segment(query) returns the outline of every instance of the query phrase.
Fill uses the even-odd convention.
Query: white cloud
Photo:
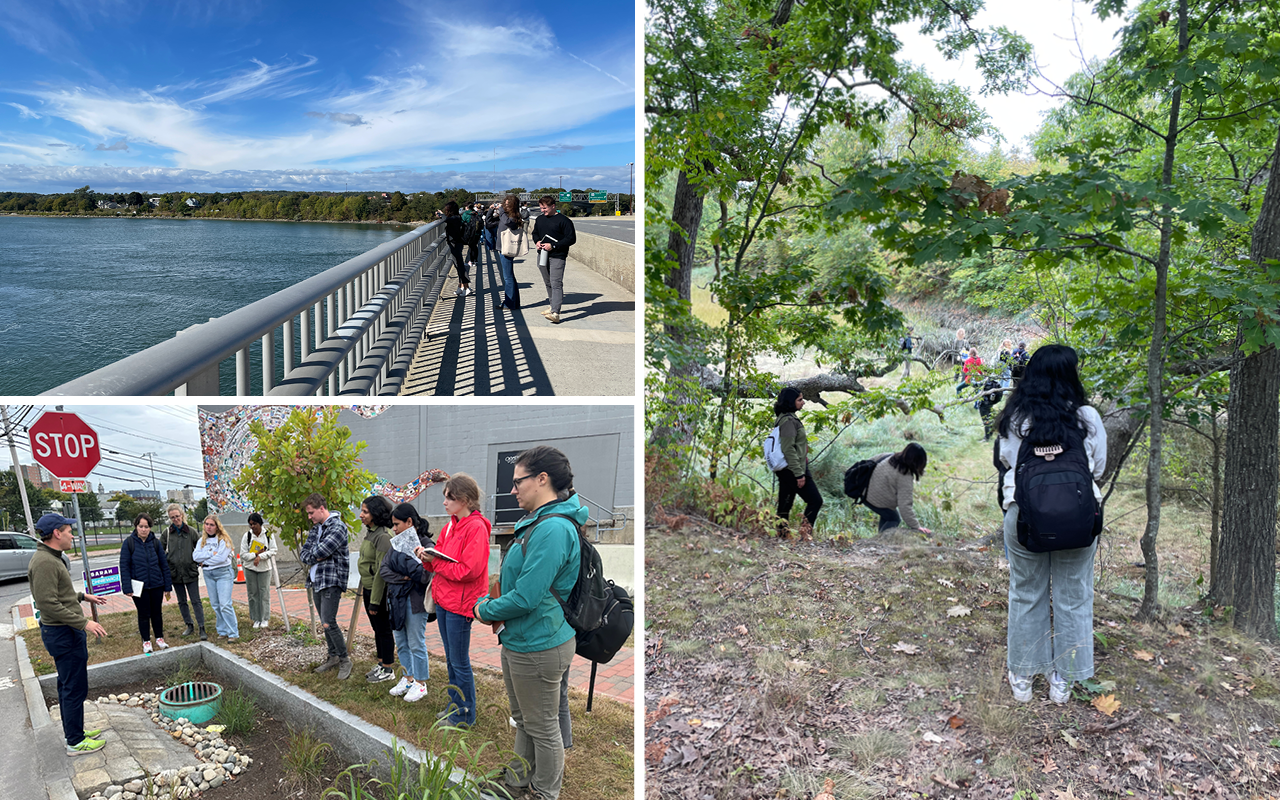
[[[14,102],[7,102],[6,104],[18,110],[21,119],[40,119],[41,115],[36,113],[26,106],[22,104]]]
[[[504,56],[502,61],[485,67],[500,70],[513,63],[507,59],[515,59],[545,56],[558,49],[554,34],[546,24],[539,19],[493,27],[465,22],[436,21],[437,42],[449,59],[491,56]],[[522,69],[524,65],[519,65],[512,68]]]
[[[225,80],[213,82],[217,89],[195,100],[198,104],[212,104],[234,98],[241,99],[262,96],[289,97],[308,92],[308,88],[295,86],[285,89],[286,85],[298,78],[313,74],[314,70],[308,69],[319,61],[314,57],[309,57],[305,63],[295,64],[269,65],[257,59],[250,59],[256,65],[256,69],[241,73]]]

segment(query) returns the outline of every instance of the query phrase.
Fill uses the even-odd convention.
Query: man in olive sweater
[[[553,323],[559,323],[563,294],[563,279],[569,247],[576,242],[576,233],[572,220],[556,211],[557,197],[549,194],[539,199],[541,214],[535,221],[532,236],[538,250],[548,250],[548,266],[543,266],[539,258],[539,269],[548,293],[550,307],[542,314]]]
[[[42,540],[29,564],[28,577],[35,607],[39,611],[41,638],[56,666],[59,701],[67,754],[73,756],[98,751],[105,743],[98,739],[99,730],[85,731],[83,706],[88,693],[87,674],[88,653],[86,631],[101,637],[107,634],[99,623],[86,620],[80,602],[103,605],[106,600],[85,592],[76,592],[68,569],[60,554],[73,546],[74,536],[71,525],[77,521],[51,512],[42,516],[36,525]]]

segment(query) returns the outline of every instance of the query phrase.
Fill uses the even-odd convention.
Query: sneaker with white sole
[[[91,738],[86,738],[74,746],[69,745],[65,748],[68,756],[78,756],[98,751],[105,746],[105,741]]]
[[[427,685],[423,683],[414,682],[413,686],[408,691],[404,697],[407,702],[417,702],[427,695]]]
[[[390,689],[389,694],[397,697],[405,695],[414,685],[414,681],[409,676],[405,675],[400,680],[395,686]]]
[[[1066,704],[1070,698],[1070,688],[1071,684],[1054,671],[1049,677],[1049,699],[1054,703],[1060,705]]]
[[[385,667],[378,665],[376,670],[366,678],[368,682],[373,683],[395,680],[394,671]]]
[[[152,655],[153,650],[151,641],[143,641],[143,654],[147,656]]]
[[[156,645],[160,650],[167,649],[169,646],[163,638],[157,638]]]
[[[1008,677],[1015,700],[1021,703],[1028,703],[1032,698],[1032,690],[1033,676],[1018,676],[1009,670]]]

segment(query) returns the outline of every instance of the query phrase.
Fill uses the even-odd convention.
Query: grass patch
[[[241,734],[251,732],[256,725],[259,710],[252,698],[239,687],[223,694],[217,717],[218,721],[225,726],[225,733],[232,734]]]
[[[321,740],[308,728],[296,729],[290,724],[288,745],[281,762],[286,773],[285,782],[290,789],[304,796],[312,796],[320,788],[332,749],[331,745]]]
[[[905,736],[897,732],[877,729],[850,737],[844,744],[856,760],[857,765],[865,768],[886,760],[905,757],[910,749],[910,743]]]

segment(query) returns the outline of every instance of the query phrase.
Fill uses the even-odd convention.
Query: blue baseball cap
[[[36,527],[43,538],[49,538],[57,528],[66,525],[73,525],[77,523],[77,520],[68,518],[56,513],[46,513],[36,523]]]

